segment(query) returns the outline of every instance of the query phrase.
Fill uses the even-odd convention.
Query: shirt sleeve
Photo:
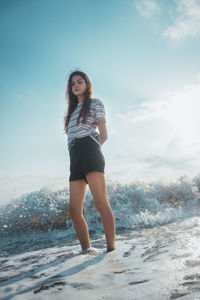
[[[106,118],[105,109],[103,103],[98,99],[96,100],[98,100],[96,106],[96,119],[99,120],[105,120],[106,122]]]

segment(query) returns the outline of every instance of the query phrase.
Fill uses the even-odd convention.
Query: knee
[[[76,209],[77,208],[72,205],[71,204],[69,208],[69,212],[70,218],[74,221],[79,221],[82,217],[82,213]]]
[[[99,198],[99,202],[96,198],[95,202],[95,206],[98,211],[101,215],[107,213],[109,210],[110,212],[110,207],[108,203],[102,202]]]

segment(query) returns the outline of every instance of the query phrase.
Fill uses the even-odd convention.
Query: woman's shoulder
[[[92,100],[91,100],[93,105],[103,105],[102,101],[98,98],[92,98]]]

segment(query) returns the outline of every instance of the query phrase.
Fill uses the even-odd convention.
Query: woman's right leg
[[[85,195],[86,187],[87,185],[85,180],[81,178],[81,180],[70,181],[69,183],[70,191],[70,217],[72,220],[78,237],[81,245],[82,250],[84,250],[90,247],[89,235],[88,228],[87,224],[83,215],[83,203]]]
[[[105,178],[103,173],[101,172],[94,171],[92,172],[88,172],[86,176],[90,190],[93,196],[94,202],[95,205],[101,216],[102,222],[104,227],[104,231],[106,236],[107,244],[107,252],[111,251],[115,249],[115,219],[111,209],[107,193]]]

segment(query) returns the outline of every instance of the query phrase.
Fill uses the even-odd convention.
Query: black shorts
[[[88,184],[86,176],[87,173],[93,171],[98,171],[104,173],[105,164],[105,160],[99,144],[93,140],[90,136],[86,136],[86,137],[74,139],[70,144],[69,148],[70,162],[70,172],[69,181],[79,180],[80,179],[85,179],[86,183]]]

